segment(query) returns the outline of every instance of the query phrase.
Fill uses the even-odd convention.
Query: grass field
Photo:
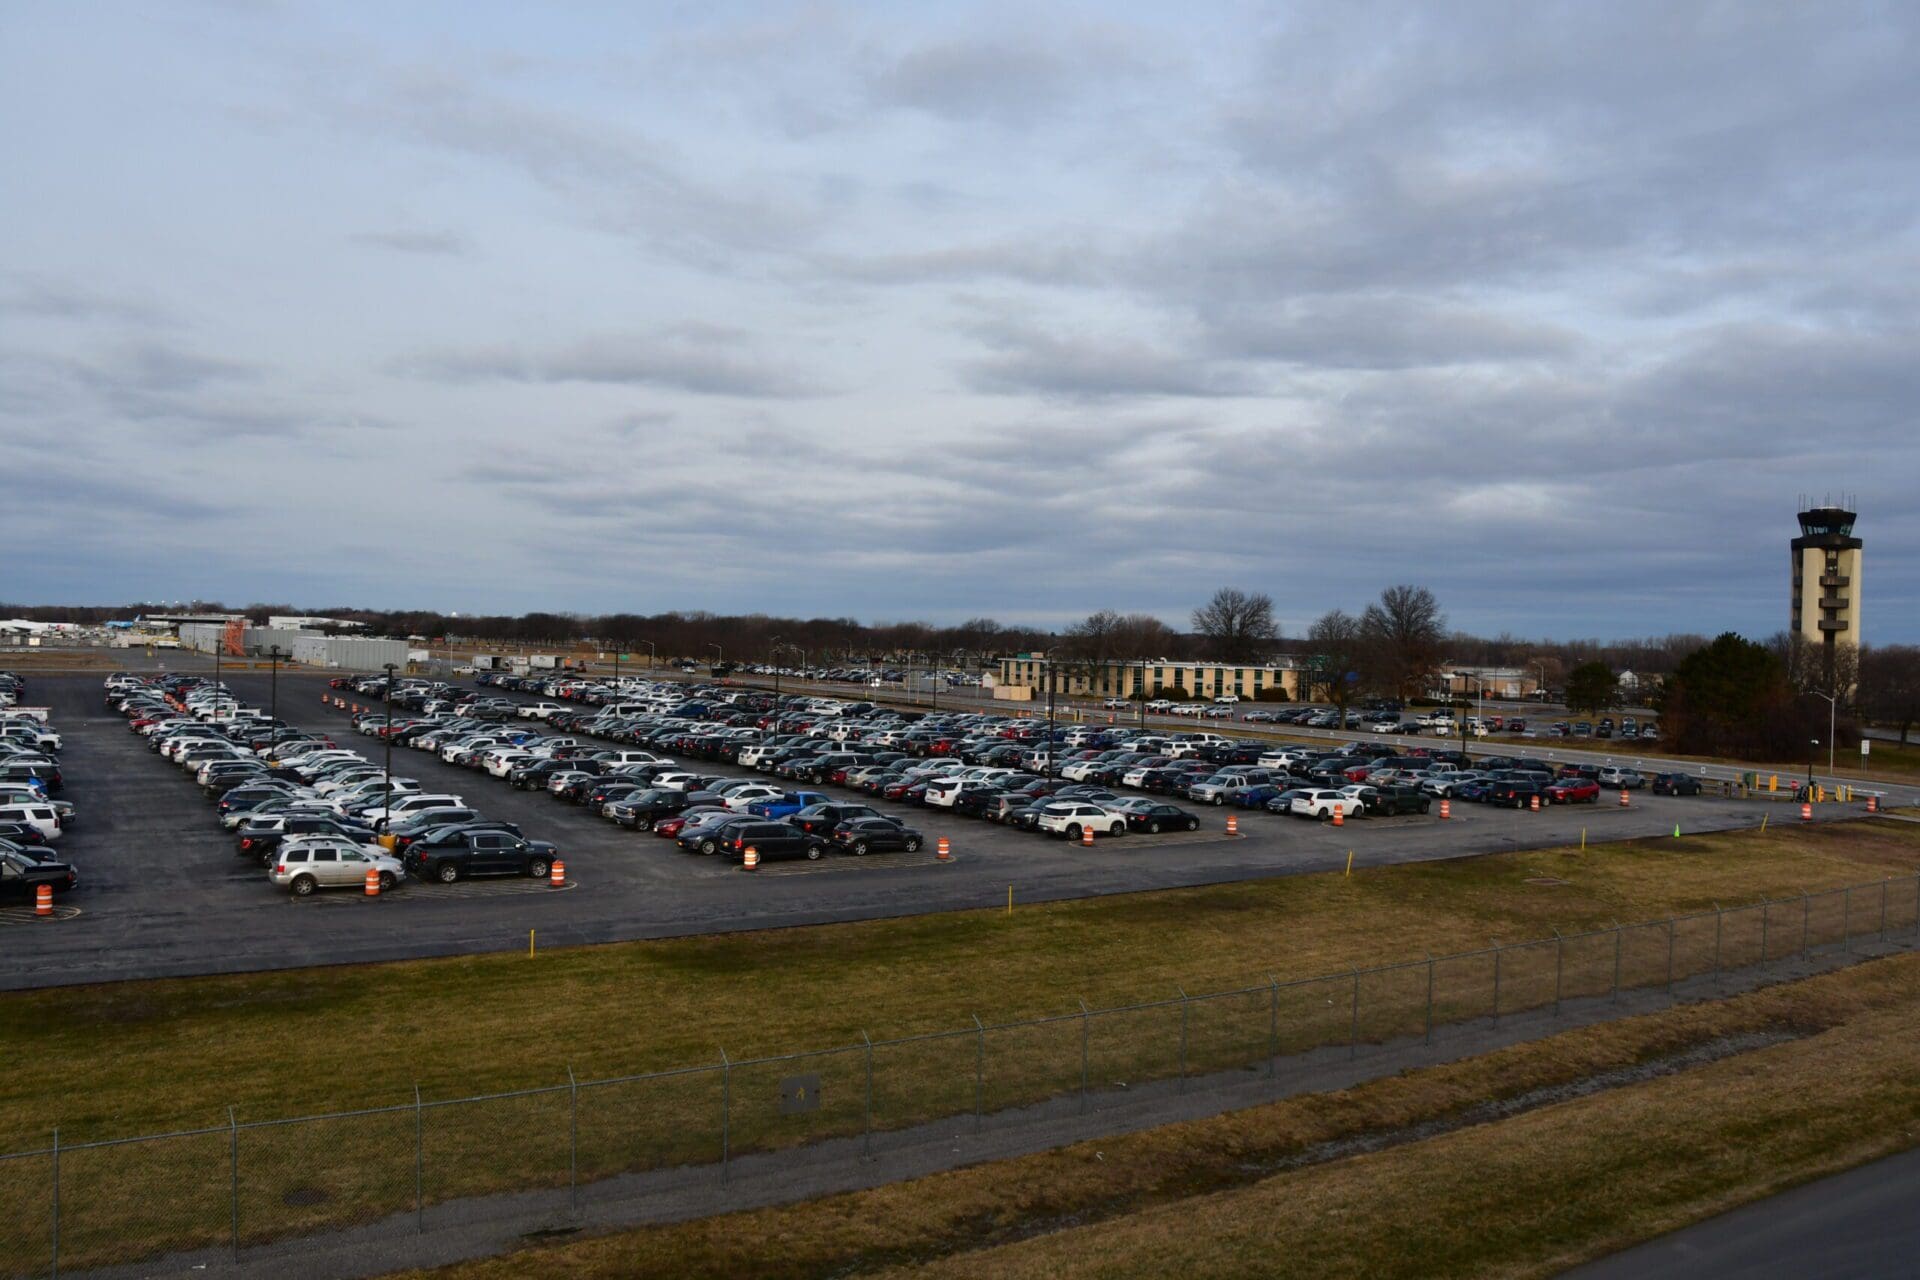
[[[1856,822],[1497,854],[1471,859],[1018,907],[859,923],[515,954],[0,994],[0,1035],[16,1059],[36,1066],[0,1079],[0,1150],[39,1143],[55,1122],[76,1141],[224,1121],[229,1104],[244,1118],[389,1103],[418,1083],[432,1098],[564,1080],[568,1065],[582,1078],[716,1061],[720,1047],[736,1058],[897,1035],[1073,1011],[1079,998],[1099,1007],[1264,981],[1272,973],[1285,980],[1583,928],[1788,895],[1920,870],[1920,824]]]
[[[1920,1061],[1910,1052],[1920,1025],[1920,957],[1903,956],[1731,999],[1606,1024],[1369,1084],[822,1200],[616,1234],[413,1275],[441,1280],[724,1276],[748,1280],[865,1275],[946,1277],[1325,1276],[1540,1276],[1801,1182],[1920,1142]],[[1339,1159],[1339,1144],[1457,1120],[1490,1100],[1512,1100],[1758,1032],[1795,1037],[1787,1042],[1368,1154]]]
[[[34,1065],[0,1080],[0,1151],[43,1146],[56,1123],[66,1144],[176,1128],[225,1125],[231,1105],[242,1121],[411,1103],[416,1081],[430,1100],[541,1085],[691,1065],[858,1042],[863,1030],[879,1038],[1037,1016],[1208,991],[1483,947],[1491,937],[1513,941],[1897,876],[1908,887],[1920,862],[1920,824],[1860,822],[1627,842],[1221,886],[897,920],[510,955],[90,987],[0,996],[0,1033],[16,1061]],[[321,1126],[248,1132],[242,1165],[247,1238],[394,1210],[412,1202],[411,1110]],[[76,1202],[94,1206],[97,1254],[73,1245],[74,1264],[143,1239],[222,1238],[224,1206],[140,1194],[155,1182],[184,1184],[222,1166],[226,1134],[169,1147],[74,1160],[67,1174]],[[565,1177],[565,1093],[451,1112],[431,1125],[429,1200]],[[714,1159],[718,1080],[715,1074],[595,1096],[599,1109],[583,1124],[583,1176]],[[886,1078],[916,1082],[879,1100],[890,1126],[965,1110],[972,1055],[958,1072],[935,1041],[923,1072],[893,1056]],[[993,1108],[1035,1101],[1068,1088],[1061,1047],[1037,1035],[1028,1047],[995,1048]],[[1103,1050],[1120,1080],[1168,1076],[1179,1014],[1154,1013]],[[781,1145],[859,1126],[857,1091],[841,1088],[843,1103],[801,1123],[735,1113],[736,1150]],[[1286,1052],[1341,1038],[1317,1008],[1287,1019]],[[1209,1044],[1196,1017],[1195,1066],[1246,1065],[1247,1042]],[[1472,985],[1439,994],[1440,1018],[1480,1015],[1486,1005]],[[11,1220],[35,1222],[26,1199]],[[1910,893],[1896,907],[1911,922]]]

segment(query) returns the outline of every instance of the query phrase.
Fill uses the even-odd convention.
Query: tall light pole
[[[649,640],[643,640],[639,642],[646,644],[649,650],[649,658],[648,669],[651,673],[656,664],[657,650],[655,643]]]
[[[716,650],[716,659],[714,664],[716,668],[724,664],[724,653],[723,648],[719,643],[714,643],[707,646]]]
[[[277,671],[278,663],[283,654],[276,643],[269,649],[269,656],[272,664],[270,682],[270,743],[269,760],[277,747]]]
[[[392,748],[393,742],[392,723],[393,690],[394,674],[398,664],[389,662],[384,664],[387,680],[384,695],[386,705],[385,744],[385,760],[383,809],[386,811],[384,821],[391,827],[392,782],[391,771]]]
[[[1056,690],[1057,681],[1052,658],[1043,658],[1041,662],[1045,665],[1047,680],[1047,775],[1050,780],[1055,777],[1055,757],[1053,749],[1053,739],[1055,722]]]
[[[784,647],[784,636],[773,636],[771,652],[774,680],[773,703],[766,727],[762,734],[763,742],[777,722],[780,709],[780,655]]]

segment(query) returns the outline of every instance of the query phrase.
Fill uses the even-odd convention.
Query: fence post
[[[571,1212],[577,1216],[579,1208],[577,1185],[578,1109],[578,1091],[577,1080],[569,1063],[567,1070],[569,1082],[569,1187]]]
[[[60,1228],[60,1153],[59,1130],[57,1126],[53,1128],[51,1157],[51,1258],[52,1276],[57,1280],[59,1272]]]
[[[1182,986],[1175,986],[1181,998],[1181,1024],[1180,1037],[1179,1080],[1178,1091],[1184,1093],[1186,1084],[1189,1040],[1189,999]]]
[[[1435,984],[1435,960],[1431,953],[1427,951],[1427,987],[1423,1043],[1430,1045],[1432,1041],[1433,1013],[1433,1004]]]
[[[1277,977],[1269,974],[1270,994],[1269,1031],[1268,1037],[1269,1053],[1268,1074],[1270,1080],[1277,1074],[1277,1058],[1279,1049],[1277,1026],[1278,1001],[1277,996],[1278,988]]]
[[[731,1063],[723,1047],[721,1051],[723,1067],[722,1130],[722,1159],[721,1176],[723,1185],[728,1184],[730,1173],[730,1109]]]
[[[971,1015],[976,1025],[976,1054],[974,1094],[975,1130],[979,1133],[983,1127],[983,1094],[985,1043],[985,1029],[977,1015]]]
[[[230,1151],[230,1229],[233,1254],[237,1262],[239,1252],[238,1148],[238,1129],[234,1108],[229,1105]]]
[[[1668,940],[1665,987],[1666,994],[1671,997],[1673,992],[1675,952],[1677,928],[1676,918],[1670,917],[1668,923]]]
[[[415,1096],[416,1142],[416,1153],[414,1187],[415,1195],[416,1232],[424,1232],[423,1179],[423,1105],[421,1092],[417,1082],[414,1087]]]
[[[1085,1112],[1088,1104],[1089,1040],[1090,1011],[1083,998],[1079,1002],[1082,1012],[1082,1025],[1080,1079],[1080,1096],[1081,1112]]]
[[[873,1046],[869,1035],[862,1029],[861,1033],[864,1045],[863,1149],[863,1157],[871,1159],[873,1080]]]
[[[1350,1061],[1357,1057],[1360,982],[1361,970],[1357,967],[1353,970],[1350,1024]]]
[[[1850,923],[1851,885],[1844,890],[1843,897],[1843,952],[1850,955]]]
[[[1715,903],[1716,922],[1713,961],[1713,976],[1716,984],[1720,981],[1724,911],[1718,902]]]
[[[1494,965],[1493,1000],[1492,1017],[1493,1025],[1497,1028],[1499,1020],[1503,952],[1503,948],[1496,939],[1494,943],[1495,960]]]
[[[1616,920],[1615,930],[1615,950],[1613,972],[1613,982],[1612,999],[1617,1004],[1619,1000],[1623,934],[1621,924]]]
[[[1563,948],[1564,940],[1557,927],[1552,930],[1556,944],[1555,957],[1556,961],[1553,1006],[1553,1014],[1557,1019],[1561,1013],[1563,981]]]

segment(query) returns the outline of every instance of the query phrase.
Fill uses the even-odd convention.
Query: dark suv
[[[526,875],[537,879],[547,877],[557,850],[548,842],[525,839],[506,831],[470,831],[447,843],[417,843],[406,850],[404,861],[408,871],[417,878],[449,883],[471,876],[496,875]]]
[[[761,861],[798,858],[818,860],[825,851],[826,843],[822,837],[810,834],[784,822],[766,822],[755,821],[728,825],[721,842],[721,851],[730,857],[743,861],[746,849],[753,848]]]

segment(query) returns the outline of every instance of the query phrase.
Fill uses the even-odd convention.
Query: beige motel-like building
[[[1143,689],[1147,699],[1186,697],[1203,701],[1231,693],[1246,701],[1256,701],[1262,690],[1282,689],[1290,701],[1300,700],[1306,665],[1294,659],[1282,658],[1263,664],[1237,664],[1153,659],[1111,662],[1095,667],[1062,658],[1053,664],[1058,695],[1130,698]],[[1000,657],[994,697],[1018,702],[1046,695],[1049,663],[1043,651]]]

